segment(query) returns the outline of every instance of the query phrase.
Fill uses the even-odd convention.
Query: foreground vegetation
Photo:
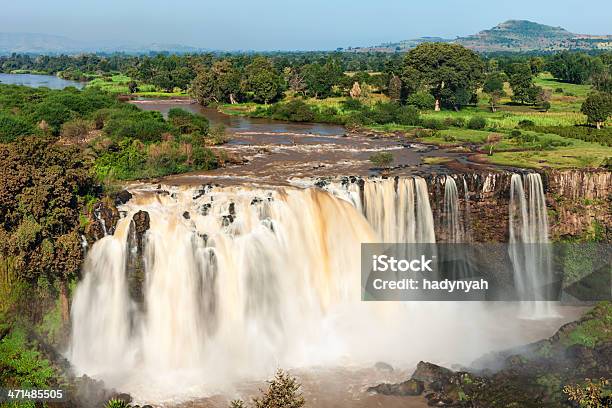
[[[80,146],[79,154],[84,158],[91,159],[93,170],[98,180],[125,180],[154,177],[194,170],[210,169],[217,166],[217,159],[207,146],[223,141],[221,136],[209,134],[209,125],[206,119],[178,109],[172,110],[166,120],[159,112],[145,112],[132,105],[118,101],[111,95],[96,88],[89,88],[82,91],[71,89],[56,91],[42,88],[34,89],[24,87],[0,85],[0,143],[18,142],[29,135],[36,135],[40,138],[55,138],[57,143]]]

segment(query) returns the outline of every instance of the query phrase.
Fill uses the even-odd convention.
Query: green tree
[[[599,92],[601,93],[593,93],[589,95],[582,105],[581,112],[587,116],[589,123],[594,123],[599,130],[608,118],[612,115],[612,94]]]
[[[505,76],[501,73],[495,72],[491,73],[487,76],[483,86],[483,91],[489,95],[489,104],[492,112],[495,112],[500,99],[505,95],[504,86],[504,82]]]
[[[426,43],[418,46],[407,54],[404,60],[402,79],[403,83],[412,91],[423,88],[432,94],[435,99],[435,109],[439,110],[441,105],[458,108],[469,100],[471,96],[481,85],[484,75],[484,63],[476,53],[458,44],[440,43]]]
[[[528,103],[532,104],[536,102],[537,97],[541,89],[533,84],[533,75],[529,64],[523,63],[515,63],[510,66],[508,75],[509,77],[509,83],[513,93],[512,98],[513,101],[523,104]]]
[[[262,56],[257,56],[245,69],[245,76],[242,84],[242,88],[246,94],[250,96],[253,101],[267,104],[276,100],[282,97],[284,85],[282,77],[275,68],[270,59]]]
[[[316,98],[325,98],[331,96],[334,86],[338,85],[343,76],[343,72],[340,65],[337,60],[329,58],[325,64],[315,63],[304,66],[302,70],[307,94]],[[353,84],[354,80],[351,79],[349,87]]]
[[[210,68],[207,67],[201,68],[193,81],[191,86],[192,92],[200,104],[207,105],[212,102],[223,103],[235,103],[239,100],[240,94],[240,74],[229,60],[216,61]]]
[[[602,72],[604,69],[604,65],[601,59],[596,57],[592,57],[586,54],[566,51],[552,56],[548,64],[548,70],[552,73],[555,78],[568,82],[576,84],[583,84],[588,82],[592,76]]]

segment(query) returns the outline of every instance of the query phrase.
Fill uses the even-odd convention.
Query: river
[[[408,141],[400,135],[382,137],[371,132],[351,133],[342,126],[333,124],[288,122],[261,118],[253,118],[224,114],[212,108],[205,108],[189,100],[179,99],[170,100],[150,99],[140,99],[131,102],[144,110],[158,111],[165,115],[173,108],[180,108],[206,117],[212,125],[222,124],[231,138],[225,145],[214,148],[225,152],[231,163],[238,163],[211,171],[179,175],[171,177],[173,184],[199,184],[210,181],[232,184],[247,182],[253,182],[278,185],[283,184],[293,178],[318,177],[328,177],[343,174],[368,176],[378,173],[369,159],[375,152],[390,151],[394,157],[394,174],[414,174],[431,171],[432,167],[423,164],[422,159],[426,156],[434,156],[440,153],[433,147]]]
[[[85,83],[81,82],[63,79],[55,76],[49,75],[21,74],[10,74],[0,73],[0,84],[13,85],[20,85],[32,87],[46,87],[52,89],[64,89],[68,87],[73,87],[81,89],[85,86]]]

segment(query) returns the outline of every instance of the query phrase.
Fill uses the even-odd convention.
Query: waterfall
[[[465,176],[462,179],[463,183],[464,193],[464,238],[466,242],[469,242],[471,237],[471,212],[469,192],[467,182]]]
[[[480,304],[376,302],[360,301],[360,245],[364,242],[380,242],[384,233],[387,240],[434,242],[433,220],[424,178],[397,179],[375,179],[335,186],[338,196],[316,188],[215,187],[204,189],[177,187],[163,191],[148,187],[131,190],[133,198],[119,208],[124,216],[118,222],[113,235],[107,235],[90,246],[73,301],[71,344],[67,355],[76,370],[149,401],[174,401],[177,394],[186,399],[229,390],[238,381],[267,378],[278,368],[347,364],[372,364],[377,361],[391,361],[410,367],[420,359],[435,359],[468,363],[480,355],[483,349],[500,347],[498,338],[486,331],[496,323]],[[142,210],[149,215],[149,228],[142,237],[134,237],[135,216]],[[449,328],[467,341],[450,344],[446,341]],[[130,271],[141,256],[142,278]],[[474,322],[479,321],[481,330],[474,330]],[[395,216],[382,212],[388,208]],[[139,241],[143,248],[134,250]]]
[[[426,182],[421,178],[406,177],[397,179],[369,179],[365,181],[363,205],[365,217],[377,232],[384,242],[396,243],[435,243],[434,222]]]
[[[309,349],[327,341],[329,352],[339,352],[333,348],[334,336],[326,334],[322,324],[338,309],[349,303],[359,304],[360,286],[360,243],[378,241],[377,235],[360,213],[349,203],[317,189],[285,189],[257,190],[225,188],[196,197],[199,193],[189,188],[166,195],[149,192],[139,193],[122,208],[128,213],[118,224],[114,235],[107,235],[93,245],[84,264],[84,277],[77,288],[72,307],[72,341],[69,356],[76,367],[86,373],[107,378],[110,372],[130,372],[144,368],[150,371],[171,372],[178,369],[177,382],[187,372],[197,372],[198,382],[207,374],[209,380],[268,372],[271,362],[286,364],[326,357],[324,352],[311,356]],[[133,246],[130,234],[133,215],[141,209],[149,213],[151,226],[143,238],[145,278],[143,283],[144,303],[142,309],[131,293],[128,266]]]
[[[458,189],[455,181],[451,176],[446,176],[445,183],[443,207],[443,213],[445,229],[447,234],[447,242],[454,243],[461,242],[462,240],[461,225],[460,227],[459,212]]]
[[[509,231],[510,255],[514,270],[514,280],[520,299],[536,301],[528,304],[526,313],[529,317],[538,318],[554,315],[548,302],[540,302],[546,298],[552,282],[551,255],[549,246],[548,229],[549,229],[545,199],[541,176],[536,173],[530,173],[523,177],[518,174],[513,174],[511,178],[509,213]]]

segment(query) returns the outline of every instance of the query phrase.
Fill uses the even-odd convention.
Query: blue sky
[[[266,50],[287,49],[334,49],[338,47],[369,45],[423,36],[453,37],[473,33],[493,26],[508,19],[526,19],[565,28],[573,32],[593,34],[612,34],[612,0],[511,0],[507,1],[475,0],[269,0],[57,0],[2,0],[0,7],[0,32],[31,32],[62,35],[81,40],[92,41],[151,43],[155,42],[176,43],[208,48],[233,50],[240,49]]]

